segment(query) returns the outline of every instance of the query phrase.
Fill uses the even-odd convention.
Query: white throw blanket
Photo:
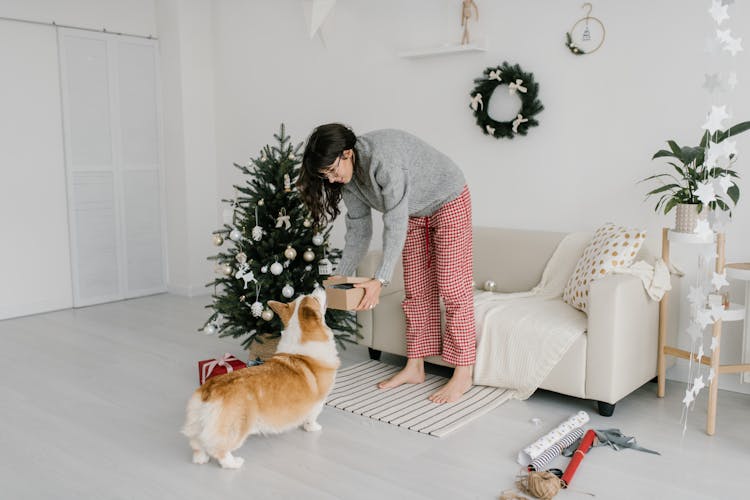
[[[564,289],[580,258],[591,239],[591,233],[580,232],[567,234],[559,244],[546,266],[539,284],[530,291],[509,293],[476,292],[474,298],[475,314],[477,325],[478,342],[474,378],[474,384],[509,388],[514,390],[514,398],[527,399],[539,386],[572,345],[587,329],[587,315],[560,300]],[[630,274],[640,278],[647,292],[653,300],[659,300],[670,287],[669,271],[662,260],[658,259],[653,266],[643,261],[636,262],[631,267],[614,270],[618,273]]]
[[[586,315],[561,301],[562,292],[580,257],[591,239],[591,233],[570,233],[563,238],[545,267],[540,283],[530,291],[513,293],[476,292],[474,300],[478,337],[477,357],[474,372],[474,384],[504,387],[515,390],[514,398],[525,399],[532,394],[579,336],[585,332],[587,324]]]

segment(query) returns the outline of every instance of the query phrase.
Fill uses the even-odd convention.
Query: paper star
[[[710,344],[710,349],[712,353],[713,354],[718,346],[718,341],[717,337],[713,336],[712,335],[711,346]]]
[[[687,297],[689,302],[694,305],[704,304],[706,299],[706,294],[702,288],[698,286],[692,286],[691,284],[689,293]]]
[[[711,316],[714,321],[718,321],[722,319],[723,314],[724,310],[722,305],[720,304],[718,305],[712,305],[710,310],[711,312]]]
[[[728,7],[722,4],[720,0],[712,0],[712,6],[708,11],[718,25],[721,25],[725,20],[729,18],[727,11]]]
[[[711,168],[715,167],[719,159],[724,153],[724,148],[713,142],[709,142],[707,149],[706,147],[705,157],[704,161],[705,165]]]
[[[713,185],[714,183],[714,190],[719,196],[723,196],[727,194],[728,190],[733,184],[732,180],[727,176],[722,176],[714,180]],[[712,212],[709,216],[713,214]]]
[[[707,220],[701,219],[696,223],[696,227],[693,233],[703,236],[709,236],[712,232],[710,225]],[[707,251],[716,252],[709,247]],[[714,257],[715,253],[710,256]]]
[[[702,359],[704,356],[704,350],[702,342],[699,346],[699,348],[698,352],[696,356],[698,364],[699,363],[701,363]]]
[[[701,374],[700,376],[694,379],[693,391],[694,395],[696,395],[697,396],[700,390],[705,387],[705,384],[703,380],[703,376]]]
[[[716,200],[716,197],[713,186],[710,182],[698,182],[695,194],[704,205]]]
[[[722,141],[721,146],[724,156],[730,157],[737,154],[736,141],[729,139]]]
[[[715,373],[714,368],[710,368],[708,378],[707,376],[707,381],[711,382],[713,379],[715,375]]]
[[[738,37],[734,38],[729,37],[731,38],[723,45],[723,50],[731,52],[732,56],[736,56],[737,53],[744,50],[741,45],[742,39]]]
[[[738,81],[736,72],[730,72],[729,76],[728,77],[727,82],[729,86],[732,90],[736,87],[739,82]]]
[[[726,270],[721,274],[714,272],[713,274],[712,281],[715,291],[719,291],[722,287],[730,285],[726,278]]]
[[[719,73],[713,73],[709,74],[707,73],[703,75],[705,76],[705,80],[703,84],[703,88],[704,88],[710,92],[714,92],[716,89],[720,87],[719,77]]]
[[[707,122],[701,127],[712,133],[723,128],[723,124],[721,122],[729,117],[726,111],[726,105],[720,106],[712,106],[712,108],[707,119]]]
[[[728,30],[718,30],[717,28],[716,32],[716,36],[721,42],[726,43],[732,38],[731,35],[731,30],[727,29]]]
[[[689,407],[690,403],[694,401],[694,396],[692,390],[688,389],[686,389],[684,399],[681,401],[686,405],[684,406]]]
[[[721,210],[714,210],[709,214],[709,218],[711,225],[712,229],[716,232],[723,232],[730,221],[729,213],[725,211]]]
[[[705,327],[713,322],[711,315],[711,311],[708,309],[699,309],[696,313],[695,322],[699,324],[701,328],[705,328]]]

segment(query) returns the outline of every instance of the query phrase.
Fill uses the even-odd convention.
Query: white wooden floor
[[[717,435],[705,436],[705,399],[690,413],[687,433],[683,439],[680,419],[682,384],[669,383],[665,400],[655,398],[656,385],[649,383],[618,404],[613,418],[599,417],[593,403],[541,391],[526,401],[511,401],[444,439],[438,439],[327,408],[321,416],[322,433],[310,434],[299,430],[275,437],[252,437],[237,454],[246,460],[240,471],[223,470],[214,463],[202,466],[192,465],[189,445],[180,433],[186,400],[197,385],[197,361],[229,351],[241,356],[237,342],[207,337],[195,331],[206,316],[203,299],[162,295],[145,298],[0,322],[0,499],[211,499],[252,498],[493,499],[514,483],[516,452],[580,408],[590,413],[594,428],[619,428],[645,446],[662,452],[662,456],[597,447],[585,457],[571,488],[595,494],[597,499],[748,499],[750,467],[750,396],[720,390]],[[355,345],[341,355],[347,365],[367,358],[366,350]],[[556,498],[591,498],[570,490],[561,492]],[[534,416],[543,420],[540,426],[530,423]],[[383,356],[386,361],[401,362],[399,358]]]

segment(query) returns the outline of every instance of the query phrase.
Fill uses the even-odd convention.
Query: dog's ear
[[[293,302],[287,304],[276,301],[270,300],[268,303],[269,307],[281,318],[282,322],[285,327],[287,326],[292,315],[294,311],[295,303]]]

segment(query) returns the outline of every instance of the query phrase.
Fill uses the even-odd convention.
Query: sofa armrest
[[[613,274],[592,282],[590,288],[587,341],[586,398],[613,404],[655,376],[658,345],[658,302],[651,300],[647,294],[640,279],[630,275]]]

